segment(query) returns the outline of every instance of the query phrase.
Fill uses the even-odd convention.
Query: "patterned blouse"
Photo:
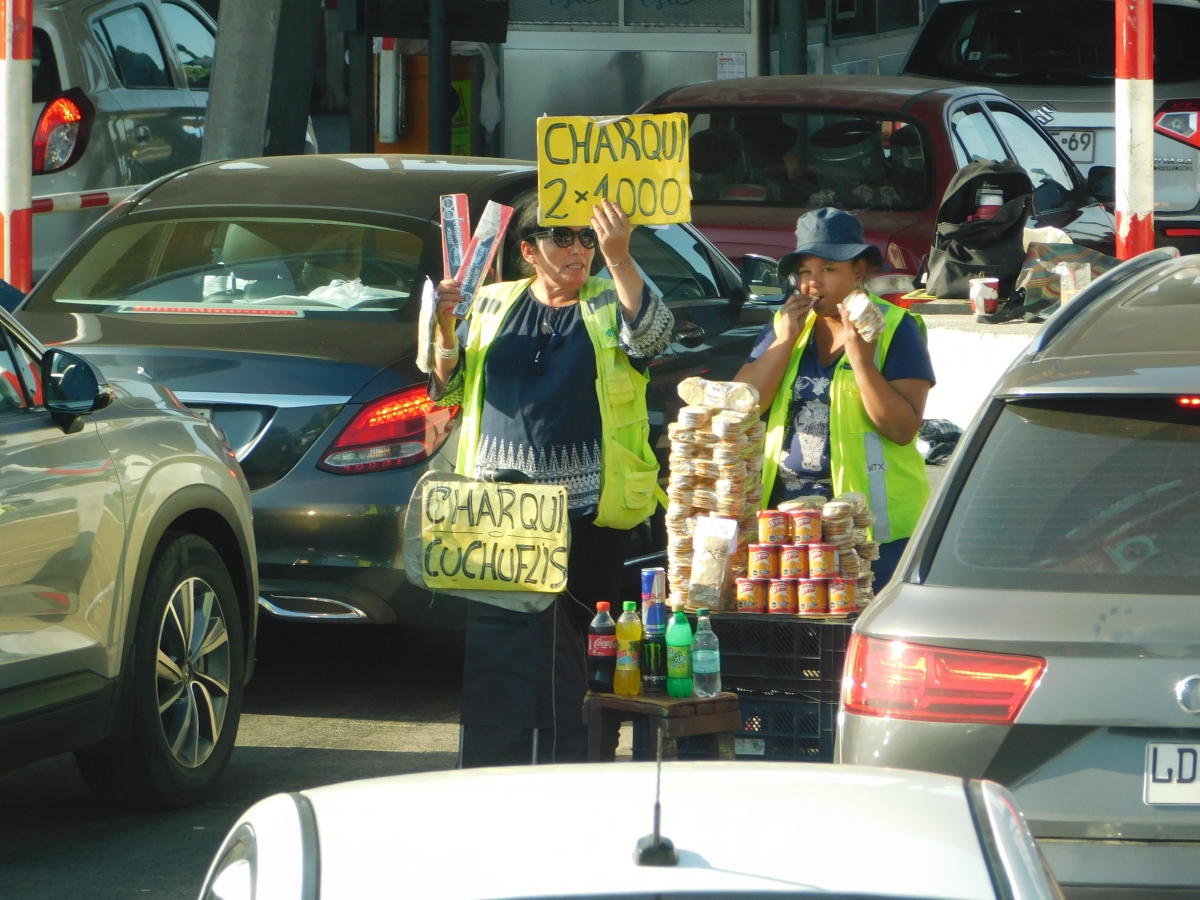
[[[480,435],[473,476],[479,478],[501,469],[519,469],[536,483],[565,485],[568,493],[569,515],[574,518],[594,515],[598,507],[601,479],[602,423],[596,388],[596,355],[577,302],[560,308],[542,304],[527,289],[512,307],[485,357],[483,402]],[[620,346],[640,372],[669,344],[674,318],[660,298],[645,287],[639,314],[631,324],[621,317]],[[463,402],[464,367],[462,355],[445,388],[439,391],[431,375],[428,394],[442,407]],[[468,322],[462,322],[458,332],[460,345],[467,342]]]

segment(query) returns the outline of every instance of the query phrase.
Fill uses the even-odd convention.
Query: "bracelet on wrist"
[[[617,262],[613,263],[608,263],[608,267],[610,271],[631,262],[631,257],[626,257],[626,258]]]
[[[443,359],[450,360],[457,357],[459,353],[459,345],[457,340],[452,348],[445,348],[435,341],[434,346],[435,352],[438,357]]]

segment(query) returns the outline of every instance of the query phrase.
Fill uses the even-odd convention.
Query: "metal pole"
[[[780,75],[799,74],[807,74],[807,0],[779,0],[779,71]]]
[[[266,125],[280,15],[281,0],[225,0],[221,3],[216,47],[201,156],[204,161],[262,156],[267,142]]]
[[[401,61],[400,56],[395,47],[395,39],[386,37],[382,41],[382,47],[378,62],[378,86],[377,90],[378,118],[378,134],[381,143],[394,143],[399,140],[399,104],[397,68]]]
[[[20,291],[28,292],[32,286],[32,59],[32,0],[9,0],[0,4],[0,14],[3,18],[3,33],[0,37],[0,100],[4,104],[0,120],[0,146],[4,149],[0,177],[0,241],[3,245],[1,276]]]
[[[1116,0],[1115,83],[1116,193],[1117,257],[1127,259],[1154,248],[1153,214],[1154,192],[1153,125],[1154,109],[1153,56],[1153,0]]]
[[[430,153],[448,155],[451,151],[451,119],[454,106],[453,100],[451,42],[448,0],[429,0],[429,70],[428,79],[429,101],[429,143]]]

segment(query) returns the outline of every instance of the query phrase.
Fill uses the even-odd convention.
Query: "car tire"
[[[129,742],[118,750],[76,752],[76,759],[85,781],[100,797],[127,808],[178,808],[202,801],[226,766],[232,752],[240,716],[244,681],[244,641],[238,598],[228,570],[212,544],[193,534],[167,533],[160,544],[146,581],[135,632],[128,687],[132,692],[132,732]],[[203,627],[198,618],[206,615]]]

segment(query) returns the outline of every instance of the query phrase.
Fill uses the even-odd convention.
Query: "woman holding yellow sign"
[[[557,652],[569,655],[569,666],[556,665],[554,693],[558,727],[554,757],[559,761],[586,758],[586,735],[580,712],[586,685],[585,634],[597,600],[617,600],[630,530],[654,513],[656,502],[658,464],[649,443],[645,368],[670,340],[674,318],[660,298],[648,289],[628,252],[632,228],[627,215],[616,204],[604,199],[593,210],[590,227],[541,227],[536,200],[526,204],[515,214],[515,232],[530,278],[486,286],[475,296],[469,318],[460,323],[452,313],[461,296],[455,281],[439,284],[436,368],[430,375],[429,394],[441,406],[461,404],[463,411],[457,472],[484,480],[514,469],[536,484],[561,484],[567,489],[571,534],[567,592],[546,612],[554,616]],[[590,276],[595,250],[600,249],[612,278]]]

